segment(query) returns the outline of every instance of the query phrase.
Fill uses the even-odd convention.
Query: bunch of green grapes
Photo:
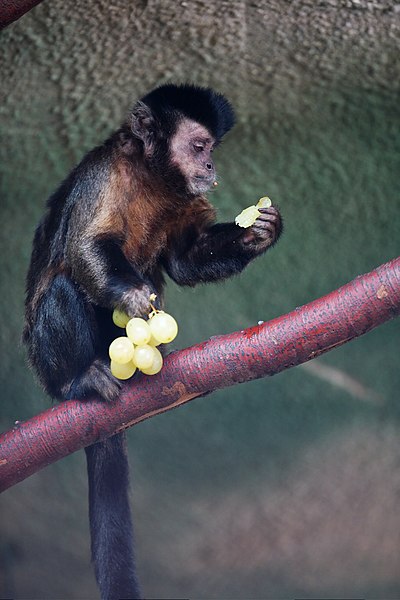
[[[126,336],[117,337],[110,345],[109,352],[111,363],[110,367],[113,375],[122,380],[129,379],[138,369],[145,374],[154,375],[161,370],[163,363],[163,358],[157,346],[161,344],[169,343],[174,340],[178,332],[178,327],[174,318],[169,314],[155,308],[149,303],[152,309],[148,320],[137,317],[132,318],[116,308],[113,313],[113,322],[119,327],[126,329]]]

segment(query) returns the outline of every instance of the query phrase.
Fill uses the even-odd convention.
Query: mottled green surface
[[[1,161],[1,377],[3,429],[44,409],[48,404],[25,365],[19,339],[22,325],[24,282],[34,228],[49,193],[81,156],[119,123],[134,99],[159,82],[189,80],[215,86],[230,97],[238,112],[238,125],[215,156],[222,182],[212,196],[222,219],[232,219],[241,209],[267,193],[282,208],[286,232],[277,247],[238,278],[221,285],[188,290],[169,285],[168,302],[181,327],[175,347],[183,347],[217,333],[232,331],[277,316],[324,294],[399,254],[400,80],[400,5],[387,1],[351,0],[307,1],[137,2],[94,0],[71,3],[49,0],[1,33],[0,91]],[[400,456],[399,451],[399,322],[392,322],[314,362],[313,372],[301,367],[264,380],[220,392],[143,423],[129,432],[135,492],[133,496],[140,572],[147,597],[178,598],[399,597]],[[30,478],[0,498],[0,597],[85,599],[97,597],[88,557],[86,485],[82,452],[78,453]],[[364,386],[360,391],[339,379],[343,372]],[[319,365],[335,368],[333,383],[326,380]]]

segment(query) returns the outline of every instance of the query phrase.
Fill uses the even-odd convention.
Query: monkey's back
[[[47,200],[45,212],[36,229],[33,240],[31,258],[26,281],[26,288],[24,340],[28,336],[36,310],[41,298],[54,277],[58,274],[63,273],[70,275],[70,267],[66,250],[68,238],[71,234],[71,216],[79,203],[79,213],[90,213],[90,207],[94,205],[105,179],[108,175],[111,161],[105,144],[92,150],[71,172],[51,196]]]

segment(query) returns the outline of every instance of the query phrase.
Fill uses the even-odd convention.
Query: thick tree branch
[[[119,400],[111,405],[97,400],[64,402],[36,416],[24,423],[20,423],[0,437],[0,491],[4,490],[49,464],[73,452],[155,415],[173,408],[214,390],[274,374],[312,359],[365,333],[386,321],[400,314],[400,257],[387,263],[331,293],[272,321],[241,331],[213,338],[200,344],[169,355],[161,372],[155,376],[135,376],[132,381],[126,384]]]

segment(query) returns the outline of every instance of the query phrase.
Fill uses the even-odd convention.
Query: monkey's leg
[[[47,392],[56,399],[81,398],[98,395],[108,400],[114,399],[119,394],[120,384],[112,375],[107,364],[96,355],[99,341],[99,334],[93,309],[74,282],[64,275],[57,275],[51,282],[38,307],[35,322],[30,336],[29,353],[32,361]]]

